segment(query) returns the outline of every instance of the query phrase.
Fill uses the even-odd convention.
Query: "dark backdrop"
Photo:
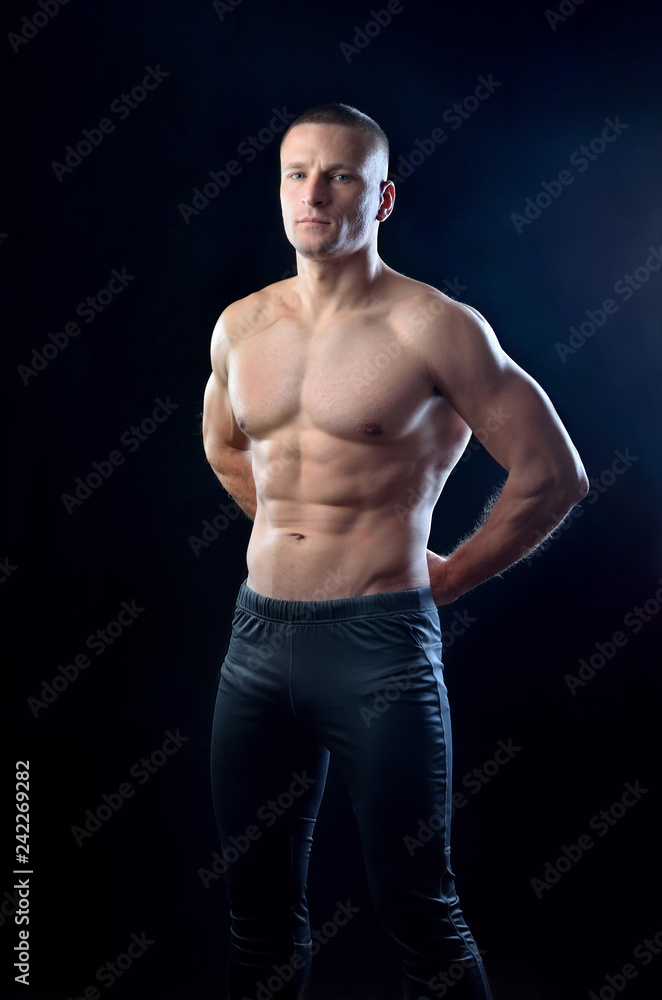
[[[8,426],[2,463],[8,474],[0,572],[6,683],[2,768],[6,841],[0,886],[1,996],[63,999],[87,996],[197,1000],[221,996],[228,925],[223,883],[212,869],[218,845],[210,802],[208,760],[212,707],[237,589],[244,576],[249,522],[228,516],[228,499],[205,462],[199,427],[211,329],[225,304],[291,272],[294,257],[280,227],[277,166],[280,121],[328,99],[354,104],[376,118],[391,137],[398,203],[379,239],[387,263],[473,304],[489,318],[507,351],[546,388],[592,476],[592,491],[542,551],[442,611],[455,739],[455,864],[463,904],[493,980],[496,1000],[569,1000],[659,997],[662,976],[662,915],[659,904],[659,646],[661,607],[659,408],[662,227],[660,188],[660,12],[655,3],[546,2],[305,4],[264,0],[22,3],[6,3],[3,17],[7,179],[0,250],[10,316],[5,341]],[[319,929],[348,898],[361,912],[316,956],[311,998],[399,998],[395,964],[371,909],[351,807],[332,766],[310,866],[312,926]],[[474,439],[436,510],[430,545],[443,552],[470,528],[504,473]],[[15,953],[14,767],[22,759],[30,762],[30,993],[13,981]]]

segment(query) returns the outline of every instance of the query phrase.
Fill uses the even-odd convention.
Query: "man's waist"
[[[326,599],[288,599],[259,593],[250,586],[250,576],[241,586],[237,600],[237,607],[255,615],[277,621],[304,622],[319,622],[360,619],[413,612],[436,610],[430,586],[425,587],[378,592]]]

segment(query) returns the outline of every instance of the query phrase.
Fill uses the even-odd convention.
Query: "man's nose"
[[[308,179],[302,198],[303,202],[308,205],[317,205],[325,203],[328,197],[328,193],[326,184],[323,178],[319,176],[316,177],[312,176]]]

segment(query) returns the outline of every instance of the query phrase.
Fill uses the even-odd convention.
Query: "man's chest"
[[[338,323],[321,331],[310,331],[295,323],[280,321],[264,331],[235,343],[228,360],[230,398],[235,416],[242,430],[252,438],[268,437],[271,432],[288,425],[313,426],[340,438],[399,437],[434,398],[435,394],[424,364],[411,345],[386,324],[364,323]]]

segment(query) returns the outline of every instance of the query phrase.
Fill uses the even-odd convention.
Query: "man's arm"
[[[229,306],[220,317],[213,332],[211,346],[212,372],[205,388],[202,430],[205,454],[214,472],[224,487],[250,519],[254,520],[257,506],[256,493],[252,470],[252,452],[250,440],[240,429],[233,414],[228,392],[227,363],[228,340],[225,325],[228,315]]]
[[[549,533],[588,491],[588,480],[577,451],[546,394],[537,383],[505,354],[489,324],[473,308],[450,300],[432,329],[428,328],[423,341],[427,364],[435,385],[472,430],[487,428],[483,443],[490,454],[508,473],[505,485],[482,525],[446,558],[428,552],[431,585],[437,605],[450,603],[467,591],[506,569],[531,551],[540,542],[540,532]]]

